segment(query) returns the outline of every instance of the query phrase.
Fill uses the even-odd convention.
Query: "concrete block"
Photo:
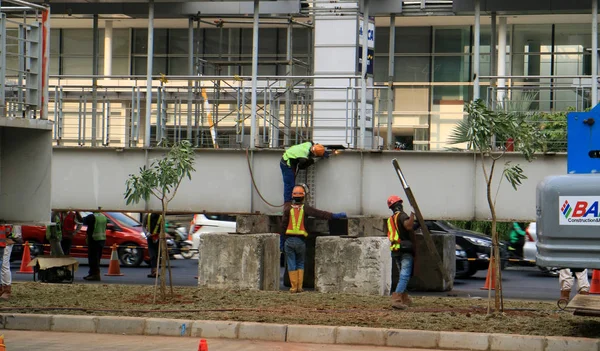
[[[388,295],[391,284],[391,259],[389,248],[388,239],[380,237],[357,238],[343,237],[318,237],[316,242],[315,265],[315,289],[321,292],[350,293],[366,295]]]
[[[336,340],[336,333],[337,327],[329,326],[292,325],[288,325],[287,330],[287,342],[298,343],[307,343],[330,344],[334,344]]]
[[[192,331],[191,335],[195,337],[212,338],[217,338],[236,339],[238,336],[239,322],[217,321],[195,321],[192,327]]]
[[[330,221],[321,219],[309,217],[306,221],[305,224],[306,231],[312,234],[318,233],[322,234],[329,233],[330,231],[329,222]]]
[[[386,346],[408,348],[418,347],[419,348],[429,348],[433,349],[437,347],[439,340],[439,332],[434,331],[412,330],[391,329],[387,331],[387,342]]]
[[[408,289],[419,291],[450,291],[453,287],[454,280],[445,281],[441,273],[439,272],[437,263],[433,256],[429,251],[425,242],[423,235],[419,232],[416,236],[417,242],[417,249],[415,262],[414,273],[409,282]],[[455,236],[450,234],[432,234],[432,239],[441,258],[444,270],[448,272],[448,276],[453,278],[456,271]],[[393,278],[395,282],[391,285],[395,287],[398,277],[397,268],[394,267]]]
[[[246,339],[284,342],[286,339],[287,329],[287,325],[272,324],[260,323],[246,322],[242,322],[239,327],[238,338],[241,339]]]
[[[337,333],[336,344],[370,345],[383,346],[386,344],[387,330],[383,329],[373,328],[351,327],[338,327]]]
[[[11,330],[20,330],[43,331],[48,331],[51,329],[52,315],[32,314],[4,314],[4,328]]]
[[[385,225],[385,218],[379,217],[362,216],[360,217],[356,217],[348,218],[348,235],[355,237],[369,237],[373,236],[378,237],[384,236],[387,237],[387,229]]]
[[[235,288],[236,289],[279,290],[280,268],[279,234],[252,234],[242,235],[219,233],[207,233],[200,236],[199,255],[198,286],[225,289]]]
[[[439,339],[438,348],[442,349],[473,350],[488,350],[490,334],[480,333],[455,332],[439,332]]]
[[[102,334],[112,334],[135,335],[143,335],[145,327],[145,318],[125,317],[105,316],[107,317],[98,317],[97,333]]]
[[[193,321],[189,320],[168,319],[156,318],[148,318],[146,320],[144,332],[145,335],[177,336],[190,336],[192,328]]]
[[[546,345],[545,351],[562,351],[566,350],[573,351],[595,351],[600,350],[600,341],[596,339],[577,338],[555,337],[545,337]]]
[[[266,233],[270,232],[270,217],[267,215],[250,214],[252,215],[236,215],[236,232],[240,234]]]
[[[490,349],[494,351],[518,351],[522,350],[535,351],[544,351],[544,338],[539,336],[512,335],[504,334],[490,334]]]
[[[96,333],[97,321],[97,317],[93,316],[62,315],[55,315],[53,317],[51,330],[57,332],[71,332],[92,333]]]

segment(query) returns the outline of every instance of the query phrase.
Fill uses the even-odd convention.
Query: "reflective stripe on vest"
[[[284,152],[283,158],[286,162],[288,166],[291,166],[289,159],[308,158],[312,146],[312,142],[306,142],[304,143],[292,146]]]
[[[155,226],[153,232],[152,230],[151,236],[155,236],[159,234],[160,228],[160,226],[162,222],[162,215],[160,215],[158,220]],[[148,215],[147,220],[147,228],[150,233],[151,229],[150,231],[151,226],[151,215]]]
[[[290,219],[288,223],[288,227],[286,231],[286,235],[301,235],[306,237],[309,235],[305,229],[304,224],[304,207],[303,205],[299,208],[292,207],[290,210]]]
[[[387,223],[388,229],[388,238],[390,241],[390,250],[393,251],[398,251],[401,247],[400,243],[398,230],[397,225],[397,217],[399,214],[398,212],[389,218],[388,219]]]
[[[6,247],[6,227],[5,225],[1,225],[0,228],[0,247]]]

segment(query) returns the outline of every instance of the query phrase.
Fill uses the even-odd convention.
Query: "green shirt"
[[[95,221],[94,229],[92,237],[96,241],[106,240],[106,236],[107,218],[104,214],[100,213],[94,213]]]
[[[294,145],[287,149],[284,153],[283,157],[284,161],[286,161],[288,166],[292,166],[290,162],[291,159],[309,158],[310,150],[312,146],[312,142],[305,142],[305,143]]]

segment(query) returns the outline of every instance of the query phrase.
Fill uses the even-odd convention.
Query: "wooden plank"
[[[570,301],[566,308],[567,309],[595,310],[600,312],[600,295],[584,295],[578,294]]]

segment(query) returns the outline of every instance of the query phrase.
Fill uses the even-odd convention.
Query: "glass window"
[[[188,51],[188,29],[169,29],[168,34],[169,41],[168,42],[168,54],[171,55],[173,54],[178,55],[187,55]]]
[[[388,60],[389,56],[383,56],[375,55],[374,62],[374,81],[377,82],[387,82],[388,80],[389,69],[388,68]]]
[[[229,39],[225,28],[209,28],[204,30],[204,34],[203,36],[204,40],[203,47],[205,55],[213,55],[218,56],[219,54],[223,55],[227,53],[228,39]],[[220,41],[222,35],[223,41]]]
[[[395,53],[414,53],[427,54],[431,53],[431,27],[396,27],[395,46]],[[468,29],[466,33],[468,35]],[[467,41],[466,40],[468,46],[468,39]]]
[[[376,54],[380,53],[385,55],[389,54],[389,35],[390,27],[376,27],[375,34],[375,52]]]
[[[310,29],[306,28],[300,28],[294,27],[292,33],[292,49],[294,54],[306,55],[310,52],[310,47],[309,40],[311,36]],[[285,30],[282,31],[285,33]]]
[[[133,29],[133,54],[147,55],[147,49],[148,33],[147,29]],[[154,54],[163,55],[167,53],[167,29],[154,29]]]
[[[513,34],[513,44],[515,53],[547,53],[551,52],[552,46],[552,24],[545,24],[543,25],[514,25]]]
[[[462,56],[438,56],[433,58],[433,82],[465,82],[470,81],[469,76],[469,56],[464,55]]]
[[[259,31],[259,55],[270,54],[272,55],[277,54],[277,40],[278,36],[276,28],[260,28]],[[252,28],[243,28],[242,31],[242,54],[248,55],[252,55],[252,50],[253,32]]]
[[[430,64],[431,58],[428,56],[416,56],[414,57],[395,57],[394,76],[395,81],[402,82],[430,82]]]
[[[145,75],[147,71],[147,57],[133,57],[133,75]],[[153,75],[165,74],[167,71],[167,58],[163,57],[154,57],[153,62]]]
[[[451,28],[436,28],[434,32],[434,38],[435,44],[434,53],[469,53],[470,49],[470,27],[455,27]]]
[[[113,57],[128,57],[130,52],[130,29],[113,29],[112,47],[113,53]]]

